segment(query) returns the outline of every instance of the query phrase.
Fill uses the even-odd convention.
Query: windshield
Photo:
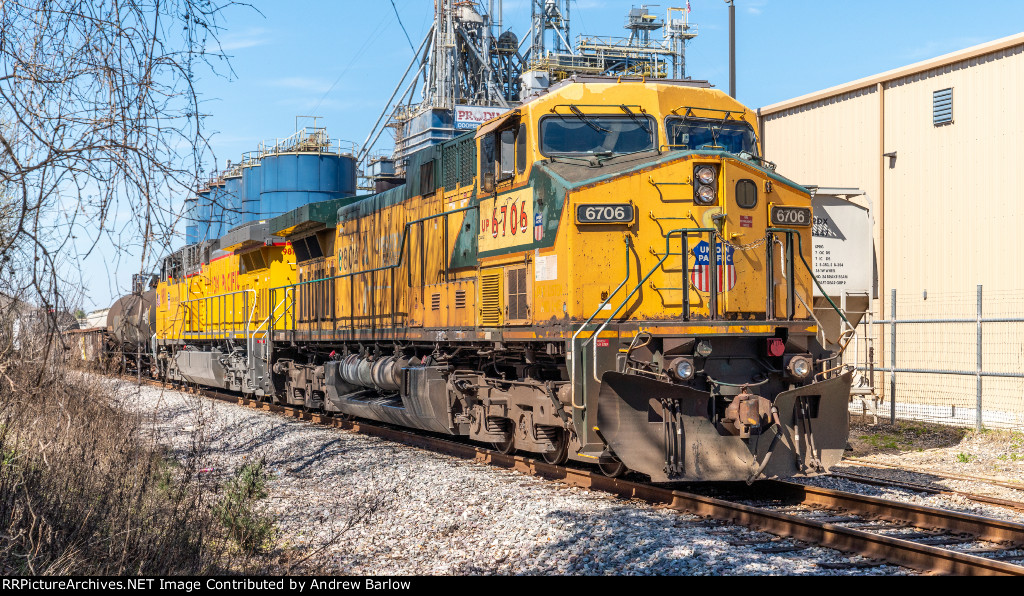
[[[710,119],[671,117],[666,120],[669,147],[675,150],[694,150],[707,149],[722,150],[736,154],[745,152],[758,157],[757,140],[752,128],[746,121],[725,121]]]
[[[607,116],[575,114],[544,117],[541,122],[541,151],[546,155],[579,154],[622,154],[656,149],[654,120],[645,116]]]

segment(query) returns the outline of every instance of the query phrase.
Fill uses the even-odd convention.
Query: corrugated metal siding
[[[765,156],[778,164],[780,173],[801,183],[860,188],[875,200],[880,196],[879,163],[885,164],[886,244],[884,287],[909,290],[965,291],[980,283],[995,289],[1024,288],[1022,268],[1008,265],[1008,259],[1019,242],[1017,231],[1024,220],[1024,170],[1020,163],[1024,141],[1024,76],[1024,45],[885,83],[885,147],[879,141],[879,102],[877,88],[865,89],[767,115],[764,120]],[[954,89],[957,115],[953,124],[935,127],[932,119],[933,93],[945,89]],[[894,165],[882,157],[880,153],[898,152]]]
[[[1024,46],[891,82],[885,89],[886,129],[886,150],[899,152],[895,168],[885,170],[886,229],[886,287],[909,291],[962,292],[981,284],[992,290],[1024,288],[1024,276],[1019,265],[1021,223],[1024,219],[1024,168],[1020,165],[1024,148],[1024,97],[1021,74],[1024,70]],[[935,127],[930,113],[934,91],[953,88],[956,99],[956,118],[953,124]]]
[[[842,187],[859,187],[873,196],[877,196],[878,178],[878,162],[876,158],[879,142],[879,100],[875,87],[821,101],[767,116],[764,121],[765,156],[779,165],[778,172],[802,184]]]

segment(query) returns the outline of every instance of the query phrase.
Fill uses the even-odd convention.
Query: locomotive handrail
[[[265,325],[267,325],[267,333],[273,332],[272,321],[276,321],[275,315],[277,311],[284,303],[288,296],[288,292],[286,288],[285,294],[281,301],[268,314],[268,315],[253,332],[250,338],[250,342],[254,342],[256,336]],[[268,290],[268,299],[272,300],[274,293]],[[250,343],[251,349],[249,350],[254,351],[255,343]],[[268,303],[268,306],[273,303],[272,302]],[[264,333],[264,337],[268,336]],[[294,292],[292,292],[293,296],[294,299]]]
[[[268,292],[275,292],[282,289],[297,288],[308,284],[327,282],[390,270],[394,271],[403,265],[409,236],[409,230],[415,225],[422,225],[428,221],[441,218],[447,218],[452,215],[472,210],[479,210],[480,206],[478,202],[477,204],[431,215],[404,223],[404,225],[396,263],[356,272],[341,273],[333,276],[270,288]],[[444,225],[444,257],[443,272],[447,282],[450,269],[448,249],[448,226]],[[395,289],[394,278],[390,286],[391,296],[391,307],[392,329],[395,330]],[[349,318],[354,323],[355,317],[351,302]],[[409,274],[408,286],[412,287],[411,268]],[[292,298],[293,302],[298,294],[293,292]],[[295,324],[291,332],[296,333]],[[421,270],[421,277],[425,274]],[[335,321],[339,318],[335,316]]]
[[[245,289],[211,296],[204,296],[178,301],[179,308],[184,307],[192,303],[202,303],[207,305],[207,310],[210,310],[209,304],[214,300],[232,297],[240,294],[253,293],[253,310],[244,322],[243,334],[247,334],[256,305],[256,289]],[[237,321],[233,320],[229,323],[230,327],[229,333],[235,333],[237,330]],[[223,312],[222,319],[218,324],[220,334],[223,335],[224,329]],[[244,302],[242,306],[244,314],[245,307]],[[210,336],[214,335],[211,329]],[[208,312],[207,316],[210,316]]]
[[[666,237],[666,253],[620,304],[619,306],[588,340],[582,346],[584,350],[590,342],[597,338],[628,302],[656,271],[660,269],[671,253],[670,244],[672,236],[680,233],[685,243],[691,233],[701,234],[708,233],[711,239],[709,250],[709,263],[711,290],[709,302],[709,314],[713,320],[717,313],[718,275],[717,267],[710,266],[711,254],[717,255],[717,230],[713,228],[680,228],[669,232]],[[684,320],[689,320],[689,291],[684,293]],[[594,366],[593,375],[595,380],[601,382],[596,375],[597,367],[597,352],[595,343],[594,356]],[[684,280],[687,275],[688,267],[684,258],[683,274]]]
[[[608,296],[591,316],[576,332],[572,337],[570,341],[570,347],[573,353],[571,365],[571,379],[575,381],[576,355],[575,342],[580,334],[597,316],[611,300],[625,285],[629,279],[631,270],[630,265],[630,254],[631,238],[627,235],[625,238],[626,250],[626,276],[616,289],[611,293]],[[576,403],[574,391],[572,398],[572,404],[575,409],[585,409],[585,406],[581,406]]]
[[[574,409],[586,409],[586,351],[589,344],[599,337],[610,322],[616,318],[621,310],[654,273],[662,267],[669,254],[665,254],[658,262],[640,281],[614,311],[601,325],[581,346],[584,381],[581,385],[584,401],[584,405],[577,404],[575,391],[572,398]],[[716,252],[717,244],[715,237],[718,231],[713,228],[681,228],[670,231],[666,236],[666,253],[671,253],[670,243],[674,235],[681,234],[684,241],[692,234],[700,234],[707,233],[711,235],[712,245],[711,252]],[[569,347],[573,350],[572,377],[575,380],[575,363],[577,356],[574,341],[587,325],[591,323],[596,316],[628,280],[628,247],[627,250],[627,278],[609,297],[586,323],[576,332]],[[717,309],[717,267],[711,267],[712,278],[711,297],[710,303],[714,313]],[[595,380],[599,383],[601,379],[596,376],[597,366],[597,351],[595,343],[593,374]],[[689,297],[687,292],[684,300],[685,304],[684,318],[689,319]],[[688,268],[684,259],[684,278]]]

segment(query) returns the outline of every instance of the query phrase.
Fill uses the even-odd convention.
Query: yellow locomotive
[[[835,355],[823,348],[812,312],[811,207],[809,191],[781,176],[760,155],[755,114],[722,92],[693,81],[630,81],[574,78],[469,133],[411,155],[403,185],[369,196],[309,204],[262,224],[235,229],[220,242],[224,259],[182,254],[183,266],[167,261],[160,283],[155,353],[166,378],[224,387],[295,405],[404,425],[543,455],[548,462],[589,461],[613,477],[631,469],[661,481],[745,480],[823,473],[841,458],[847,440],[850,373],[834,365]],[[262,275],[253,263],[256,252],[267,269]]]

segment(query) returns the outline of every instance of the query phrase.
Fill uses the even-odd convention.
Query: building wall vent
[[[938,126],[953,123],[953,88],[933,92],[933,125]]]

